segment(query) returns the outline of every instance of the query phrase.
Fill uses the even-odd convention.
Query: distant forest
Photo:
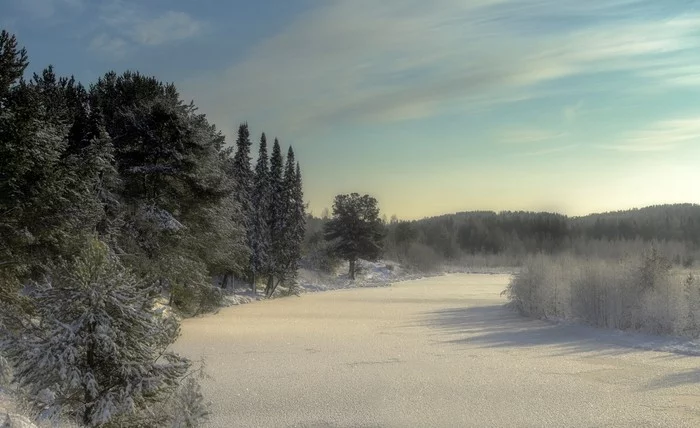
[[[469,255],[507,255],[512,257],[513,263],[518,264],[517,256],[540,253],[554,254],[568,251],[580,255],[616,258],[636,253],[642,248],[656,247],[674,262],[688,267],[693,265],[700,245],[700,205],[692,204],[658,205],[657,206],[576,217],[544,212],[509,212],[475,211],[450,214],[413,221],[401,221],[394,217],[386,223],[385,254],[388,259],[424,263],[427,258],[458,261]],[[310,216],[307,220],[307,248],[313,249],[323,224],[323,219]]]

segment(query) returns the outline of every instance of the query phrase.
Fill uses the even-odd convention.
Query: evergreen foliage
[[[54,275],[36,291],[38,326],[28,328],[21,334],[11,336],[5,349],[15,368],[14,375],[20,386],[26,387],[35,404],[51,417],[68,414],[88,426],[101,426],[121,416],[144,411],[148,405],[174,391],[191,364],[185,359],[165,350],[175,340],[180,329],[172,319],[158,317],[153,309],[155,292],[122,266],[104,243],[92,239],[72,264],[63,263],[54,270]]]
[[[258,159],[256,163],[253,180],[252,205],[253,212],[251,226],[251,261],[250,265],[253,276],[252,282],[255,283],[259,274],[264,274],[269,264],[270,238],[270,214],[269,210],[271,202],[271,192],[269,162],[267,151],[267,141],[264,132],[261,136],[258,154]]]
[[[245,122],[240,126],[235,149],[226,146],[225,138],[194,105],[183,100],[174,85],[131,70],[121,74],[108,72],[87,88],[72,77],[60,77],[51,65],[24,81],[28,58],[14,36],[5,31],[0,32],[0,308],[0,345],[1,377],[8,377],[8,364],[31,401],[91,425],[159,426],[170,421],[179,426],[193,426],[205,412],[195,381],[178,386],[189,361],[161,352],[177,337],[177,322],[157,318],[151,309],[154,297],[168,297],[181,314],[191,315],[218,308],[223,292],[212,285],[215,276],[267,275],[275,286],[294,276],[303,233],[300,173],[292,157],[287,175],[277,139],[268,165],[266,140],[263,133],[255,172],[251,168],[249,129]],[[183,404],[178,411],[140,412],[145,409],[163,408],[165,397],[177,397]]]
[[[333,242],[333,252],[349,262],[349,279],[355,279],[355,269],[357,260],[361,258],[367,260],[374,261],[381,256],[383,248],[384,226],[379,216],[379,210],[376,199],[368,195],[361,196],[356,193],[337,195],[334,201],[332,218],[326,223],[324,231],[325,239]]]

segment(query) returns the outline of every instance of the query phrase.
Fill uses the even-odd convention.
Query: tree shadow
[[[664,337],[602,329],[587,326],[538,320],[524,317],[503,305],[489,305],[485,306],[459,307],[423,313],[414,325],[426,326],[435,331],[440,341],[452,344],[498,348],[533,347],[552,347],[555,355],[565,355],[577,353],[595,353],[599,355],[615,355],[644,350],[663,351],[659,356],[666,356],[670,353],[680,356],[700,356],[700,343],[681,338]]]
[[[671,388],[687,385],[696,384],[694,385],[700,384],[700,369],[691,369],[693,370],[688,370],[678,373],[669,374],[655,379],[647,383],[643,389],[648,390]]]

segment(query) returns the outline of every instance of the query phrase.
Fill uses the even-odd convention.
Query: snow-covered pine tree
[[[15,35],[11,34],[3,29],[0,33],[0,106],[13,85],[17,83],[23,75],[25,70],[29,63],[26,48],[18,49],[17,39]]]
[[[149,426],[146,408],[165,399],[176,390],[190,366],[189,360],[165,350],[179,335],[179,325],[171,318],[163,318],[154,312],[154,293],[150,287],[146,287],[112,255],[105,243],[92,239],[72,264],[63,263],[36,293],[38,325],[10,337],[6,351],[13,366],[15,379],[28,393],[31,399],[46,416],[68,416],[87,426],[94,427],[132,417],[136,412],[143,426]]]
[[[291,166],[289,179],[285,180],[289,190],[288,226],[287,237],[288,244],[287,261],[287,273],[285,277],[290,287],[290,291],[294,292],[299,264],[302,254],[302,250],[306,229],[306,208],[304,203],[300,165],[296,162],[296,170],[288,161],[288,168]],[[289,157],[294,158],[294,154],[290,146]]]
[[[306,210],[307,206],[304,201],[303,184],[301,170],[299,162],[296,163],[296,177],[293,196],[294,206],[294,218],[293,223],[295,232],[294,236],[299,246],[299,251],[297,255],[297,261],[300,261],[304,241],[306,234],[306,225],[307,215]]]
[[[286,215],[285,208],[286,208],[283,197],[283,174],[284,162],[281,151],[279,140],[275,138],[270,159],[270,173],[269,177],[270,189],[270,196],[268,212],[268,217],[270,237],[270,247],[268,253],[268,265],[267,267],[268,283],[265,291],[267,295],[271,295],[275,287],[275,278],[279,278],[283,259],[284,227]]]
[[[331,242],[332,253],[349,261],[349,278],[355,280],[356,263],[360,258],[371,261],[375,261],[382,255],[385,228],[379,216],[378,203],[376,199],[368,195],[361,196],[356,193],[336,195],[333,206],[333,217],[324,226],[324,239]]]
[[[259,153],[257,162],[255,168],[252,201],[253,216],[252,221],[251,258],[252,281],[255,283],[259,274],[264,273],[268,263],[268,253],[270,246],[269,209],[271,196],[270,179],[270,173],[268,164],[267,143],[266,136],[263,132],[260,139]]]
[[[251,160],[250,149],[252,144],[247,123],[243,123],[239,126],[236,144],[236,151],[233,160],[233,176],[235,180],[235,197],[240,209],[240,213],[243,218],[243,223],[246,230],[246,241],[249,248],[252,247],[252,242],[254,238],[253,226],[254,218],[254,211],[252,203],[253,184],[253,173],[251,169]],[[251,285],[253,292],[257,291],[254,281]],[[252,271],[252,267],[249,267],[249,271]]]

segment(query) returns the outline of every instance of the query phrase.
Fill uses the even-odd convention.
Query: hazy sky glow
[[[195,0],[6,0],[0,7],[0,25],[16,33],[29,52],[32,72],[54,63],[59,74],[74,74],[83,81],[93,81],[107,70],[135,69],[176,83],[185,98],[192,99],[230,138],[238,123],[247,119],[255,135],[263,131],[293,145],[303,166],[306,196],[317,215],[337,193],[354,191],[376,195],[385,214],[408,218],[474,209],[551,210],[572,214],[673,202],[700,202],[700,8],[698,2],[683,0],[289,0],[269,2]]]

